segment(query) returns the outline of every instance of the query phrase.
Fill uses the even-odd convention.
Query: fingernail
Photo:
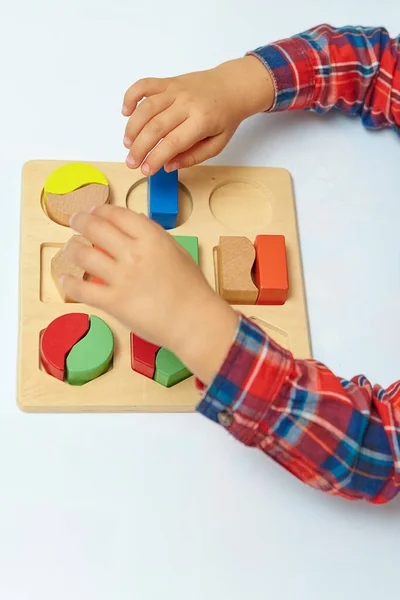
[[[170,168],[170,172],[174,171],[179,169],[179,162],[175,161],[177,162],[173,162]]]
[[[69,221],[70,226],[72,226],[73,219],[74,219],[77,213],[73,213],[70,218]]]
[[[146,163],[144,163],[142,167],[142,172],[144,175],[148,175],[150,172],[150,168],[148,164]]]
[[[123,140],[123,142],[125,146],[125,147],[129,148],[131,147],[133,142],[131,141],[129,137],[125,136]]]
[[[96,210],[97,206],[95,205],[91,207],[88,212],[91,213],[92,213]]]
[[[123,105],[122,108],[121,113],[122,111],[122,114],[126,115],[128,112],[128,107],[125,105]]]
[[[129,167],[134,168],[136,164],[136,163],[135,159],[131,156],[128,156],[126,162]]]

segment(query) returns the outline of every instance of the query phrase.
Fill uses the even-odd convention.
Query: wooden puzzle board
[[[42,192],[45,180],[52,171],[71,161],[29,161],[23,167],[22,188],[20,263],[20,304],[18,374],[18,404],[23,411],[50,412],[100,412],[133,411],[192,412],[199,399],[192,377],[173,387],[167,388],[131,370],[130,349],[130,333],[110,316],[81,304],[63,303],[50,274],[51,259],[74,232],[69,228],[57,224],[47,217],[42,205]],[[289,281],[289,296],[284,306],[236,306],[245,316],[252,317],[279,343],[290,350],[296,358],[311,358],[311,350],[295,209],[291,177],[286,170],[277,168],[204,166],[179,171],[179,215],[177,228],[168,232],[174,235],[198,236],[199,242],[199,264],[209,283],[216,289],[214,254],[220,236],[244,235],[254,242],[256,234],[283,234],[286,239]],[[83,312],[99,316],[107,322],[115,335],[115,351],[112,369],[104,375],[82,386],[73,386],[49,376],[40,366],[39,343],[41,333],[53,319],[66,312]],[[122,163],[93,163],[107,177],[110,185],[110,203],[147,213],[147,181],[140,172],[130,170]]]

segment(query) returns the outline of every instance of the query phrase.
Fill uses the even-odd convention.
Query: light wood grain
[[[102,312],[83,305],[63,302],[52,279],[49,256],[53,256],[74,233],[70,228],[59,225],[48,217],[42,207],[41,198],[44,183],[49,174],[68,161],[32,161],[25,164],[23,170],[20,245],[20,305],[17,403],[24,411],[59,412],[91,411],[95,412],[138,411],[186,412],[193,411],[199,399],[191,378],[171,388],[167,388],[131,370],[130,332],[115,320]],[[214,251],[221,236],[246,236],[253,243],[257,234],[283,234],[286,242],[290,288],[286,303],[282,306],[238,305],[234,307],[248,317],[254,317],[257,323],[299,358],[311,358],[308,323],[296,218],[291,178],[287,170],[275,168],[202,166],[180,171],[179,181],[190,196],[191,209],[185,221],[177,228],[168,232],[172,235],[199,236],[199,265],[211,286],[215,289]],[[81,311],[99,316],[109,324],[115,336],[115,351],[112,369],[108,373],[81,387],[71,386],[48,375],[40,368],[39,353],[40,334],[54,318],[62,314]],[[128,192],[143,179],[140,172],[130,170],[122,163],[90,163],[105,174],[110,184],[110,203],[126,207]],[[147,187],[147,181],[140,183],[143,194]]]
[[[78,279],[85,279],[85,271],[81,268],[68,260],[65,256],[65,252],[70,244],[74,242],[87,246],[93,246],[90,242],[82,236],[78,235],[73,235],[69,241],[58,251],[51,261],[51,275],[62,300],[65,302],[71,302],[72,300],[65,294],[63,289],[60,284],[60,279],[62,275],[70,275]]]
[[[47,194],[45,203],[47,215],[55,222],[65,226],[69,226],[69,220],[74,213],[81,212],[89,209],[93,206],[100,206],[108,202],[109,194],[109,186],[95,183],[86,185],[66,194]]]
[[[243,236],[221,236],[217,250],[218,268],[218,290],[220,295],[230,304],[255,304],[258,296],[258,289],[252,281],[251,273],[255,260],[256,255],[255,248],[249,239]]]

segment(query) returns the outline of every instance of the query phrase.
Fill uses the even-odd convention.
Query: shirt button
[[[219,423],[225,427],[228,427],[232,425],[233,419],[233,415],[227,411],[225,410],[220,412],[219,412],[217,416]]]

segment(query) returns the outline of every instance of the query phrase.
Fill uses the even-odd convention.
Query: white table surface
[[[49,0],[4,0],[0,6],[0,179],[4,222],[0,237],[1,265],[0,509],[0,597],[5,600],[249,599],[253,598],[374,600],[379,597],[397,597],[400,532],[399,503],[376,507],[334,499],[305,487],[260,453],[241,446],[218,427],[198,415],[25,415],[16,406],[18,263],[21,167],[27,159],[58,159],[124,161],[126,152],[122,145],[124,122],[120,110],[124,90],[139,77],[171,75],[212,66],[254,47],[325,22],[338,26],[348,24],[385,25],[394,36],[400,31],[400,16],[397,0],[362,0],[326,2],[288,0],[284,3],[230,0],[228,12],[220,0],[141,3],[121,0],[72,0],[62,3]],[[314,356],[347,378],[363,371],[372,381],[387,385],[400,376],[398,341],[400,326],[400,250],[399,141],[392,132],[367,133],[358,121],[335,115],[323,118],[308,114],[258,116],[243,125],[216,163],[287,167],[292,174],[295,187]]]

